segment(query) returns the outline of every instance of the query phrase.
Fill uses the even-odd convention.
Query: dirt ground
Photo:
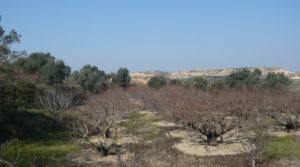
[[[162,119],[159,113],[146,109],[140,101],[136,100],[131,100],[132,104],[139,107],[134,112],[140,116],[135,120],[131,120],[134,118],[126,118],[121,122],[130,123],[136,120],[139,124],[133,126],[135,133],[129,133],[126,126],[120,129],[120,135],[118,139],[118,144],[122,145],[120,154],[110,155],[104,157],[96,150],[88,146],[80,151],[68,156],[70,162],[70,166],[112,166],[137,167],[141,166],[154,167],[159,166],[166,167],[173,166],[177,167],[198,166],[247,166],[250,164],[247,158],[246,154],[251,148],[247,141],[239,138],[242,134],[236,130],[229,133],[224,136],[224,143],[220,144],[217,146],[207,146],[200,137],[198,133],[185,128],[172,122]],[[280,131],[269,131],[270,135],[277,136],[295,135],[300,136],[300,132],[289,133]],[[97,142],[97,140],[101,140],[101,138],[94,136],[90,140]],[[286,161],[282,160],[279,164]]]

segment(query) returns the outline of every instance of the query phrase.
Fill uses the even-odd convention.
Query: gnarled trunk
[[[98,145],[97,150],[102,153],[103,156],[107,156],[109,152],[109,148],[103,146],[99,146]]]
[[[289,132],[291,131],[289,130],[293,130],[297,129],[297,127],[296,123],[291,122],[287,122],[285,126],[285,127],[288,133]]]
[[[111,133],[109,129],[106,129],[104,134],[106,138],[110,138],[111,137]]]
[[[210,133],[206,135],[207,139],[207,141],[208,145],[213,146],[217,146],[218,144],[218,143],[217,139],[218,135],[213,133]]]

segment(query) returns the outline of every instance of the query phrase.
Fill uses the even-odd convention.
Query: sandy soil
[[[150,122],[153,126],[154,125],[167,128],[172,127],[167,131],[165,135],[172,138],[177,138],[181,139],[171,147],[187,155],[205,156],[226,155],[234,155],[243,153],[251,148],[239,143],[241,141],[236,141],[237,136],[232,135],[235,134],[240,134],[235,131],[224,136],[225,143],[217,146],[208,146],[200,140],[199,133],[194,131],[190,131],[179,126],[172,122],[165,120]],[[71,157],[71,161],[81,163],[86,166],[107,166],[104,164],[109,164],[116,165],[121,157],[122,162],[123,161],[131,160],[129,159],[133,156],[125,149],[121,150],[120,156],[116,155],[110,155],[105,157],[101,156],[99,152],[91,148],[83,149],[83,150]],[[137,143],[142,140],[137,136],[132,136],[126,133],[125,129],[121,129],[121,132],[117,142],[119,144],[124,145],[132,143]],[[159,113],[147,110],[139,111],[137,112],[144,115],[142,117],[149,118],[154,118],[159,116]],[[98,142],[102,140],[100,136],[94,136],[90,139],[95,142]],[[140,101],[131,100],[132,103],[140,105]],[[235,141],[236,142],[227,143],[227,141]],[[170,130],[174,128],[176,130]],[[129,119],[125,121],[130,121]],[[246,143],[245,141],[242,142]]]
[[[271,136],[279,137],[294,136],[300,136],[300,131],[293,131],[289,132],[283,131],[270,131],[267,133]]]
[[[207,146],[200,138],[198,134],[194,132],[190,132],[186,130],[175,130],[170,132],[166,135],[173,137],[181,138],[180,142],[175,144],[173,147],[182,152],[186,154],[201,156],[206,156],[227,155],[234,155],[244,153],[251,149],[250,148],[248,144],[242,144],[239,142],[247,143],[247,141],[240,139],[242,140],[237,140],[238,136],[234,136],[233,133],[228,133],[228,134],[224,136],[224,144],[220,144],[217,146]]]
[[[144,116],[146,117],[156,117],[158,113],[156,112],[151,111],[147,110],[142,110],[144,111],[138,111],[138,113],[146,115]]]
[[[153,126],[154,125],[162,127],[173,127],[178,126],[176,124],[171,122],[165,121],[156,121],[158,122],[153,122]]]
[[[175,130],[168,132],[166,135],[170,137],[178,138],[182,139],[172,147],[186,154],[201,156],[205,156],[226,155],[234,155],[244,153],[251,149],[250,148],[247,144],[243,144],[239,143],[242,142],[238,138],[241,134],[236,131],[232,131],[232,132],[225,135],[224,136],[224,144],[220,144],[217,146],[208,146],[200,140],[199,134],[193,131],[184,130]],[[156,122],[152,122],[153,125],[155,125],[163,127],[178,127],[178,129],[180,129],[180,127],[174,123],[164,120]],[[139,111],[139,113],[143,114],[147,117],[155,117],[159,114],[156,112],[154,112],[147,110],[143,111]],[[243,143],[248,143],[244,139]],[[235,141],[233,142],[228,143],[230,142],[229,141]]]
[[[103,157],[99,152],[92,148],[86,148],[88,149],[84,149],[78,153],[72,154],[74,155],[69,155],[69,159],[70,161],[75,163],[76,164],[80,164],[83,166],[89,166],[96,167],[106,164],[116,165],[119,160],[118,160],[120,157],[121,161],[125,161],[129,160],[132,155],[128,152],[124,152],[119,155],[121,156],[115,155],[110,155]]]

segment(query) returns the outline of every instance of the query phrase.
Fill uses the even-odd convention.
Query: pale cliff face
[[[130,74],[132,83],[143,85],[146,84],[149,79],[154,76],[162,75],[168,78],[175,79],[183,79],[200,76],[210,78],[219,77],[223,77],[228,75],[231,73],[243,69],[241,68],[226,68],[228,69],[216,70],[187,70],[175,72],[171,72],[151,71],[134,73]],[[300,73],[294,72],[279,68],[275,68],[261,67],[262,68],[258,68],[262,71],[262,75],[265,76],[270,72],[280,73],[284,73],[287,76],[292,79],[300,79]],[[252,71],[257,68],[247,68],[248,69]]]

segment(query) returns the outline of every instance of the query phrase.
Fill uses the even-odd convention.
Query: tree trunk
[[[105,136],[106,138],[110,138],[111,137],[111,133],[109,129],[105,130]]]
[[[102,153],[103,156],[107,156],[109,151],[109,149],[104,147],[105,146],[99,146],[98,145],[97,150]]]
[[[296,129],[296,126],[291,122],[289,122],[285,125],[287,132],[291,132],[289,131],[292,130]]]
[[[208,136],[207,134],[207,139],[208,145],[213,146],[217,146],[218,145],[217,136],[213,134],[209,134]]]

